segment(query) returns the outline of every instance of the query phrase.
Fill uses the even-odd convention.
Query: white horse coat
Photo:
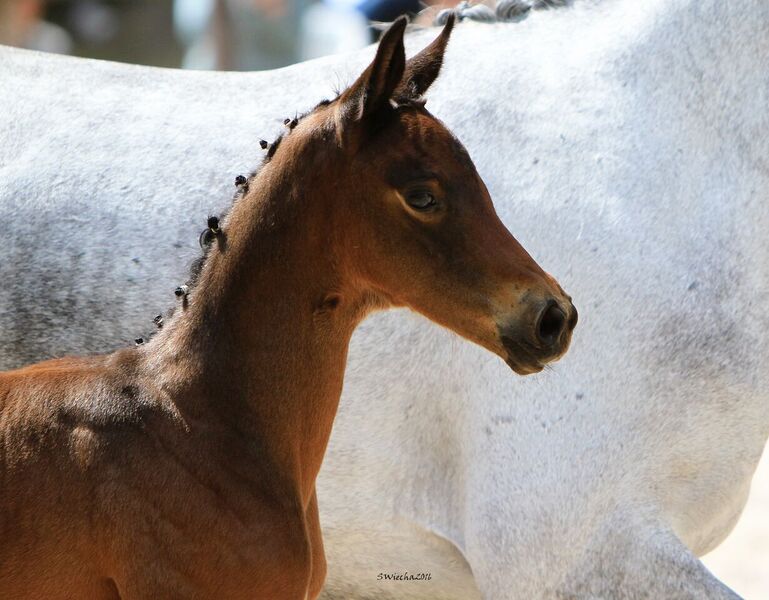
[[[383,314],[368,320],[354,336],[341,406],[318,488],[329,568],[326,598],[490,599],[521,598],[734,598],[696,559],[723,540],[741,513],[769,425],[769,2],[748,0],[737,6],[714,0],[586,0],[570,8],[542,11],[514,24],[461,24],[453,34],[442,75],[430,93],[428,106],[467,145],[505,223],[531,253],[572,295],[581,315],[570,353],[552,369],[526,379],[515,376],[499,359],[406,312]],[[260,161],[259,138],[274,135],[284,117],[309,108],[359,71],[373,51],[312,61],[277,71],[247,74],[180,72],[4,50],[0,52],[0,196],[4,240],[0,271],[0,366],[7,368],[53,355],[109,350],[151,331],[153,315],[173,303],[173,289],[183,281],[207,215],[226,205],[235,175],[247,172]],[[387,580],[386,575],[430,573],[428,581]],[[411,53],[425,44],[433,32],[408,38]]]

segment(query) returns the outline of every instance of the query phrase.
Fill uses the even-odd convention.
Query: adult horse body
[[[754,0],[735,8],[714,0],[685,2],[616,0],[542,12],[514,25],[460,25],[430,102],[473,154],[503,219],[581,302],[582,321],[569,357],[553,371],[523,381],[467,344],[400,314],[369,320],[352,340],[345,392],[318,489],[329,567],[327,596],[392,598],[675,597],[733,597],[695,558],[722,541],[738,517],[769,430],[767,290],[768,104],[769,4]],[[328,93],[326,83],[337,68],[344,79],[368,57],[332,57],[278,71],[243,75],[172,72],[6,51],[2,55],[0,189],[6,222],[0,310],[3,367],[62,352],[108,349],[147,330],[146,321],[164,306],[193,256],[201,216],[217,209],[209,198],[230,193],[222,172],[237,174],[252,166],[243,159],[270,125]],[[386,580],[402,572],[430,572],[430,581]]]

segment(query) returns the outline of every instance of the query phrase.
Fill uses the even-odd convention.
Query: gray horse
[[[734,598],[696,558],[721,542],[738,519],[769,430],[769,244],[769,136],[769,2],[747,0],[738,8],[713,0],[586,1],[570,7],[536,12],[517,23],[459,25],[429,104],[467,145],[505,222],[575,297],[583,317],[570,353],[555,369],[524,379],[513,377],[502,362],[405,312],[380,316],[365,323],[353,340],[344,396],[318,489],[329,564],[327,598],[498,599],[507,598]],[[153,317],[173,303],[173,289],[184,280],[206,218],[228,204],[235,177],[260,161],[259,139],[272,140],[287,118],[310,107],[359,70],[372,55],[371,51],[323,59],[277,71],[247,74],[177,72],[3,50],[0,55],[0,187],[5,255],[0,264],[0,364],[6,368],[53,355],[109,350],[151,333]],[[411,35],[410,50],[425,44],[431,33]]]

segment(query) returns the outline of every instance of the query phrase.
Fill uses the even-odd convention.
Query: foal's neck
[[[305,187],[269,163],[251,184],[251,191],[237,202],[225,224],[223,236],[215,240],[197,283],[189,296],[188,305],[145,350],[151,368],[160,374],[160,381],[181,411],[188,411],[200,420],[235,425],[245,444],[259,445],[256,455],[265,460],[267,466],[288,474],[288,486],[295,484],[304,503],[309,499],[326,447],[341,392],[349,339],[368,306],[366,295],[356,291],[345,266],[342,249],[334,242],[340,232],[320,181]]]

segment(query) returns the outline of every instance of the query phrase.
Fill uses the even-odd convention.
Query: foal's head
[[[490,197],[466,150],[450,132],[424,108],[423,95],[438,75],[453,23],[451,18],[438,38],[419,54],[406,62],[403,41],[405,20],[399,20],[384,34],[373,62],[351,86],[332,101],[323,103],[299,122],[275,152],[274,162],[295,162],[299,154],[313,157],[303,165],[315,171],[316,185],[326,188],[324,214],[332,213],[330,237],[343,250],[335,259],[360,289],[381,306],[408,306],[503,357],[517,373],[527,374],[541,370],[544,364],[561,356],[567,349],[578,315],[570,299],[551,276],[545,273],[506,229],[494,211]]]

